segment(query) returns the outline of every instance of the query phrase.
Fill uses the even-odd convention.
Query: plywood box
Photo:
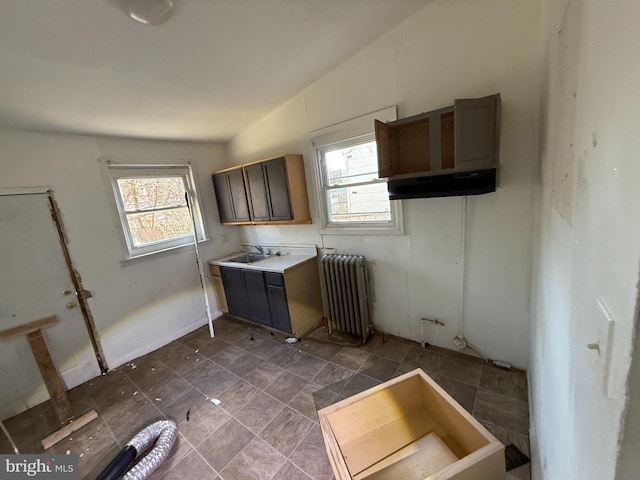
[[[505,480],[504,446],[420,368],[408,373],[318,411],[325,444],[336,480]]]

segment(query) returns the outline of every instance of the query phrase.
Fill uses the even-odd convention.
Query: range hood
[[[476,195],[495,192],[497,182],[497,168],[465,172],[454,173],[439,175],[421,176],[398,179],[390,178],[387,185],[390,200],[471,195]]]

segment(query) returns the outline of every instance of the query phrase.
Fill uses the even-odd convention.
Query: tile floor
[[[201,328],[160,349],[71,390],[70,397],[77,415],[94,408],[100,414],[98,418],[52,448],[51,453],[74,453],[80,455],[80,478],[93,479],[136,432],[152,421],[164,417],[173,419],[179,424],[179,436],[170,456],[150,478],[157,480],[207,479],[234,480],[253,479],[264,480],[330,480],[333,476],[321,436],[316,410],[418,367],[430,375],[505,444],[514,443],[528,455],[528,414],[526,377],[524,372],[500,370],[476,358],[432,346],[422,351],[417,343],[391,337],[384,341],[376,335],[363,347],[340,346],[308,338],[294,345],[285,344],[283,334],[228,317],[215,320],[216,338],[209,338],[207,327]],[[49,401],[4,422],[23,454],[41,452],[40,440],[59,427]],[[507,479],[530,479],[527,465],[508,472]],[[12,453],[9,443],[0,434],[0,453]],[[207,399],[220,399],[219,406]]]

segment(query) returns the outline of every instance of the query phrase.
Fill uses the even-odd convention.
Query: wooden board
[[[437,434],[432,432],[391,455],[354,477],[354,480],[395,480],[399,479],[408,480],[422,480],[458,461],[458,457],[450,450]]]
[[[6,339],[29,334],[38,330],[44,328],[51,326],[57,323],[57,319],[55,315],[53,315],[18,326],[0,331],[0,339]]]
[[[44,381],[51,398],[55,412],[60,422],[64,423],[73,418],[73,410],[67,396],[66,391],[61,378],[52,360],[40,329],[27,334],[27,338]]]
[[[435,421],[422,407],[420,396],[415,394],[420,388],[418,377],[394,384],[369,395],[328,415],[329,421],[350,473],[354,476],[393,453],[417,440],[435,428]]]
[[[409,474],[440,462],[436,460],[423,459],[424,451],[420,455],[416,450],[422,438],[427,434],[434,433],[446,447],[442,452],[449,452],[459,460],[451,462],[453,458],[447,453],[442,460],[441,469],[428,476],[429,480],[500,480],[505,478],[504,446],[435,382],[420,369],[408,373],[318,411],[324,441],[336,480],[347,480],[371,478],[381,479],[406,478]],[[397,463],[407,463],[393,468],[389,459],[398,459]],[[388,476],[375,477],[371,475],[384,471],[391,472]],[[414,454],[418,457],[407,460]]]
[[[340,442],[341,450],[351,474],[354,478],[358,478],[359,474],[387,458],[390,454],[394,454],[406,448],[420,438],[426,435],[435,425],[435,420],[424,411],[417,410],[387,423],[377,426],[374,431],[367,432],[346,442]]]
[[[57,431],[42,440],[42,445],[45,450],[49,448],[79,429],[86,425],[98,417],[98,415],[95,410],[91,410]]]

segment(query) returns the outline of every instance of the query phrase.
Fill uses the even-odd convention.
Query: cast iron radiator
[[[360,255],[325,254],[320,257],[320,274],[324,313],[328,323],[329,333],[335,330],[351,334],[361,339],[363,344],[367,341],[371,329],[368,290],[368,280],[365,257]]]

